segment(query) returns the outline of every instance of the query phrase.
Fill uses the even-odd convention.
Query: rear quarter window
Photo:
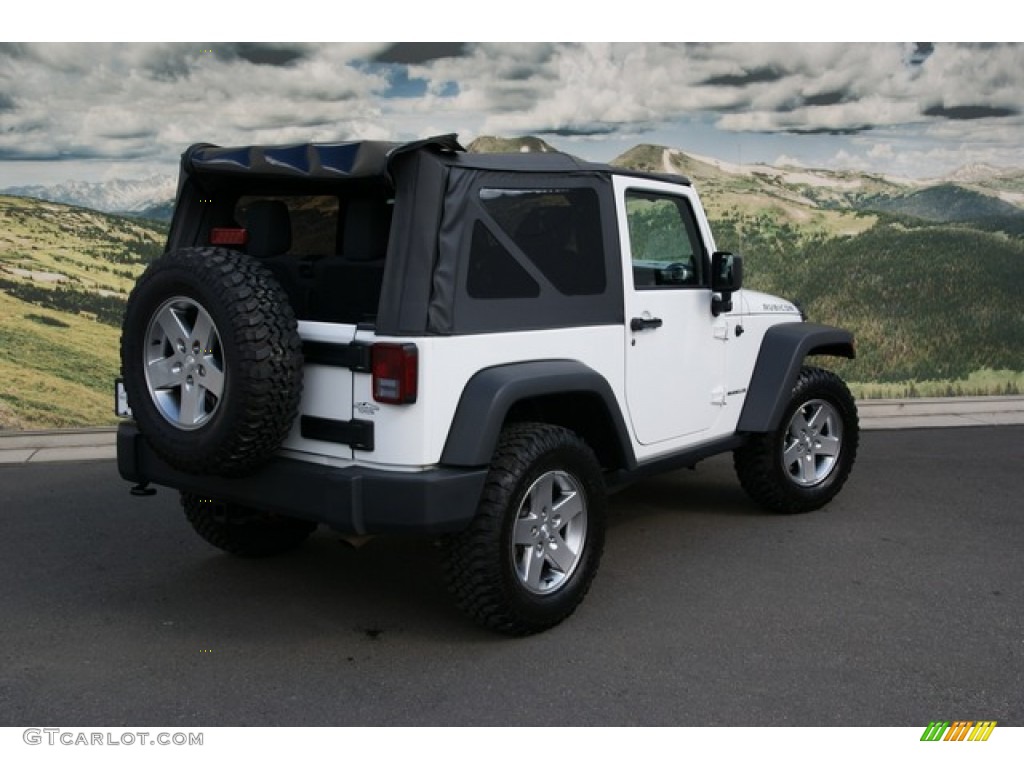
[[[605,256],[601,238],[599,203],[596,191],[585,188],[555,189],[508,189],[485,187],[479,191],[481,205],[497,225],[500,232],[474,232],[469,261],[468,294],[480,298],[518,298],[538,295],[537,282],[532,275],[542,276],[559,292],[568,296],[601,294],[606,288]]]

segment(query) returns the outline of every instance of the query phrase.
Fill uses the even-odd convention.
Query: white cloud
[[[291,66],[262,66],[230,53],[222,57],[196,46],[160,46],[30,45],[6,56],[0,51],[0,90],[15,107],[0,114],[0,152],[10,155],[51,157],[101,155],[114,158],[141,153],[163,158],[200,139],[228,143],[304,140],[321,126],[330,125],[332,138],[351,128],[363,129],[381,119],[377,95],[389,86],[385,77],[352,63],[353,54],[371,52],[365,48],[329,47],[311,48]]]
[[[801,159],[785,155],[779,155],[771,164],[777,167],[795,167],[799,168],[806,167],[805,163]]]
[[[467,140],[482,133],[513,134],[548,131],[562,136],[555,144],[631,137],[698,119],[712,122],[724,134],[821,134],[834,143],[829,162],[932,167],[960,156],[1020,164],[1024,117],[1024,45],[980,46],[938,44],[923,63],[911,64],[908,44],[800,44],[496,43],[467,45],[465,53],[407,67],[410,82],[423,81],[425,93],[389,98],[396,70],[373,61],[388,48],[385,44],[283,44],[265,49],[225,43],[206,54],[201,44],[152,44],[28,45],[0,46],[0,157],[148,159],[155,163],[173,163],[184,147],[198,140],[224,144],[368,138],[404,138],[457,131]],[[792,138],[783,153],[799,158],[800,138]]]
[[[866,155],[873,160],[890,160],[897,156],[891,144],[887,143],[878,143],[873,145],[867,150]]]
[[[439,93],[444,82],[459,82],[460,94],[451,104],[460,111],[486,115],[483,130],[496,133],[532,130],[614,129],[629,124],[642,126],[703,112],[721,113],[719,127],[728,131],[847,132],[873,128],[925,124],[946,118],[924,114],[928,107],[982,104],[1024,113],[1024,46],[1007,46],[991,49],[939,44],[922,65],[911,64],[906,44],[735,44],[674,45],[636,44],[508,45],[475,45],[468,56],[432,62],[413,69],[415,75],[429,80],[431,93]]]

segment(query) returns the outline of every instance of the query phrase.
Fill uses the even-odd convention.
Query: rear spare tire
[[[147,267],[128,299],[121,337],[121,368],[128,400],[139,429],[155,452],[176,468],[193,473],[240,475],[255,469],[275,452],[289,432],[297,412],[302,388],[302,354],[296,319],[282,288],[266,268],[245,254],[218,248],[183,248],[163,255]]]

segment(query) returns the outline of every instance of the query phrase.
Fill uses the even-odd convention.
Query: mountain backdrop
[[[125,214],[168,221],[172,212],[177,182],[170,176],[153,175],[145,179],[116,179],[103,183],[70,181],[50,186],[40,185],[0,188],[0,194],[38,199],[92,209],[100,212]]]
[[[941,179],[916,181],[848,171],[733,164],[667,147],[642,144],[609,161],[616,166],[682,174],[692,178],[708,211],[718,248],[744,254],[747,286],[797,300],[812,320],[849,327],[858,338],[858,359],[835,365],[861,396],[1017,393],[1024,384],[1024,315],[1018,302],[1024,291],[1024,172],[973,166]],[[7,188],[0,198],[0,429],[79,426],[113,422],[111,384],[117,373],[120,317],[130,288],[147,263],[162,251],[176,180],[156,176],[140,181],[117,180],[101,184],[68,183],[50,187]],[[538,137],[480,137],[469,144],[470,151],[558,151]]]

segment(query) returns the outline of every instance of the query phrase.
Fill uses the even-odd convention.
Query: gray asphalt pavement
[[[865,432],[857,466],[847,488],[827,510],[793,518],[762,514],[745,499],[726,457],[635,486],[615,497],[603,566],[583,607],[565,624],[541,636],[512,641],[478,629],[453,608],[441,584],[436,550],[428,540],[376,539],[357,549],[324,530],[300,550],[272,560],[244,561],[213,550],[191,531],[170,491],[148,499],[131,497],[110,461],[0,466],[0,495],[5,534],[0,543],[0,725],[128,726],[473,724],[478,725],[924,725],[935,719],[995,719],[1002,725],[1024,725],[1024,506],[1024,426]]]

